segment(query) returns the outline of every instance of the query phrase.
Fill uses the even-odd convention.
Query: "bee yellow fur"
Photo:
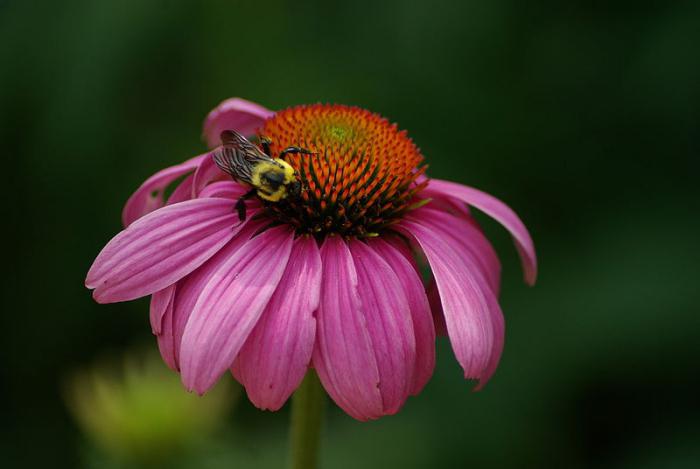
[[[280,159],[275,159],[271,161],[260,161],[252,168],[251,175],[251,185],[256,188],[258,196],[268,201],[277,202],[287,196],[287,185],[294,181],[294,170],[288,163]],[[271,186],[269,182],[269,178],[262,176],[271,174],[280,175],[284,178],[282,184],[276,187]]]

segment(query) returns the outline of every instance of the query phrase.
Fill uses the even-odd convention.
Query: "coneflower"
[[[495,372],[503,348],[504,320],[498,301],[501,263],[469,211],[475,207],[501,223],[513,236],[529,285],[536,280],[536,259],[532,240],[518,216],[497,198],[461,184],[426,177],[424,156],[404,131],[378,115],[356,107],[322,104],[292,107],[275,113],[238,98],[227,100],[210,113],[203,128],[210,147],[218,148],[222,131],[233,130],[263,144],[274,159],[290,146],[307,149],[309,153],[286,154],[283,159],[293,168],[298,190],[275,202],[254,196],[246,201],[248,215],[243,221],[233,206],[251,189],[220,170],[209,152],[151,176],[128,201],[123,212],[124,229],[105,246],[88,273],[86,283],[99,303],[119,302],[152,295],[150,316],[163,358],[172,369],[179,371],[186,389],[206,393],[228,369],[244,385],[251,402],[263,409],[279,410],[313,366],[329,396],[351,416],[362,421],[398,412],[409,395],[418,394],[433,373],[435,357],[435,320],[443,324],[466,378],[477,380],[480,389]],[[432,274],[430,285],[438,299],[432,312],[417,260],[426,260]],[[182,180],[167,198],[164,192],[177,180]]]

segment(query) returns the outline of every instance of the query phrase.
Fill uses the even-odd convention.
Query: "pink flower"
[[[257,197],[246,200],[248,216],[242,221],[232,207],[249,189],[220,170],[209,152],[154,174],[129,198],[122,215],[125,228],[104,247],[87,275],[86,283],[99,303],[119,302],[151,295],[150,320],[165,362],[180,373],[186,389],[206,393],[228,369],[245,387],[251,401],[259,408],[277,410],[283,405],[312,365],[331,398],[352,417],[363,421],[398,412],[408,396],[418,394],[434,372],[435,324],[443,324],[466,378],[478,380],[477,389],[483,387],[498,366],[504,339],[504,320],[498,301],[501,263],[469,211],[473,207],[496,219],[511,233],[522,261],[526,283],[534,284],[537,268],[533,243],[524,225],[512,210],[492,196],[461,184],[424,177],[423,157],[406,133],[377,115],[354,107],[331,105],[300,106],[275,113],[237,97],[223,102],[205,120],[204,135],[211,148],[219,145],[222,130],[269,138],[272,157],[293,144],[307,149],[315,154],[288,154],[284,159],[293,167],[301,189],[276,202]],[[426,293],[416,259],[426,260],[433,274]],[[184,176],[166,200],[164,190]]]

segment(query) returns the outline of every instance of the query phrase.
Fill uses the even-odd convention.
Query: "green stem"
[[[309,369],[303,381],[292,397],[291,418],[291,469],[316,469],[320,431],[323,418],[325,399],[325,393],[314,371]]]

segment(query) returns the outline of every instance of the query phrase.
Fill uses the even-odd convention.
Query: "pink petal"
[[[325,241],[321,249],[322,266],[323,270],[320,304],[317,314],[317,336],[313,356],[313,364],[324,387],[334,401],[350,415],[359,420],[373,419],[383,415],[383,407],[382,396],[379,390],[380,376],[370,335],[367,326],[358,290],[358,277],[350,251],[345,242],[339,236],[329,236]]]
[[[233,370],[236,377],[245,387],[250,400],[261,409],[278,410],[300,384],[308,369],[312,354],[316,329],[316,321],[313,314],[318,307],[321,283],[321,260],[318,246],[314,238],[309,236],[302,236],[294,242],[287,267],[275,292],[257,324],[248,338],[240,352]]]
[[[192,185],[192,198],[199,197],[205,186],[213,181],[222,180],[230,180],[231,178],[218,167],[214,161],[210,152],[201,162],[194,174],[194,179]]]
[[[452,198],[446,198],[443,194],[431,193],[429,189],[427,188],[420,193],[420,199],[431,199],[428,205],[430,208],[446,212],[455,213],[462,216],[463,218],[467,218],[471,216],[471,212],[470,207],[458,199]]]
[[[410,260],[406,258],[404,253],[382,239],[378,238],[369,240],[368,245],[373,248],[390,267],[397,276],[409,306],[415,335],[416,357],[416,364],[411,386],[410,394],[417,395],[429,380],[433,373],[435,362],[435,332],[430,307],[422,281]]]
[[[149,178],[134,192],[125,205],[122,212],[122,220],[125,227],[129,225],[139,218],[163,206],[163,193],[168,186],[179,177],[197,168],[205,155],[200,155],[180,164],[161,170]]]
[[[175,284],[172,291],[173,294],[169,295],[169,300],[163,312],[161,323],[161,329],[157,336],[158,347],[164,361],[171,370],[178,371],[178,368],[175,353],[175,346],[173,330],[174,326],[174,304],[177,287]]]
[[[209,198],[193,200],[167,206],[149,214],[133,223],[111,240],[98,255],[87,275],[86,287],[95,289],[93,296],[100,303],[125,301],[151,294],[174,283],[198,267],[220,249],[236,232],[241,224],[232,209],[232,201],[224,199]]]
[[[425,221],[430,221],[431,226],[439,226],[442,232],[449,237],[451,246],[458,245],[470,252],[472,256],[476,261],[480,270],[489,283],[497,297],[499,293],[501,268],[500,262],[491,244],[485,237],[473,218],[463,218],[444,212],[425,207],[411,213],[411,217]]]
[[[226,181],[219,181],[211,183],[208,185],[200,192],[199,197],[211,197],[226,198],[232,200],[236,200],[249,191],[249,189],[231,180]],[[253,200],[248,201],[252,204]]]
[[[489,309],[494,333],[493,342],[493,346],[488,363],[478,383],[474,388],[474,391],[479,391],[484,387],[494,374],[498,366],[503,351],[505,338],[505,320],[499,304],[495,297],[490,297],[488,301],[492,304]]]
[[[479,209],[503,225],[511,234],[521,258],[526,283],[534,285],[537,274],[537,261],[533,242],[527,229],[517,215],[504,203],[492,196],[476,189],[449,181],[431,179],[429,185],[420,195],[427,197],[442,197],[460,200]]]
[[[199,198],[212,197],[225,198],[237,202],[239,198],[248,193],[250,189],[232,180],[226,181],[219,181],[207,184],[198,196]],[[260,209],[261,205],[260,199],[256,197],[246,200],[245,201],[247,218],[251,218]]]
[[[293,232],[288,226],[280,226],[268,230],[250,240],[221,265],[201,292],[187,323],[182,337],[180,364],[183,383],[187,389],[205,393],[231,365],[250,332],[255,325],[278,285],[290,255],[293,239]]]
[[[362,241],[350,240],[349,244],[358,277],[358,290],[364,314],[380,376],[379,390],[383,400],[383,414],[395,414],[403,405],[412,387],[416,363],[416,353],[415,336],[410,308],[401,281],[389,265],[377,252]]]
[[[459,244],[452,242],[439,226],[434,226],[426,221],[417,222],[407,217],[398,224],[397,228],[417,241],[428,259],[439,291],[447,330],[456,357],[463,369],[466,377],[480,380],[479,388],[484,385],[493,372],[500,356],[503,343],[503,321],[498,321],[497,316],[501,315],[500,307],[490,286],[479,270],[477,262],[469,251]]]
[[[166,204],[169,205],[185,201],[190,200],[192,192],[192,187],[194,179],[194,174],[189,174],[175,189],[171,194],[167,200]]]
[[[173,360],[175,367],[179,372],[179,361],[182,338],[186,326],[193,309],[203,290],[225,262],[233,256],[259,229],[263,227],[264,223],[251,218],[243,222],[238,234],[205,263],[186,277],[177,283],[177,288],[172,308],[172,327],[170,331],[173,350]],[[164,317],[164,326],[167,321]]]
[[[416,243],[409,239],[404,239],[393,236],[384,236],[382,239],[387,242],[401,253],[411,264],[418,276],[422,279],[422,270],[415,257],[417,257],[421,265],[428,267],[428,262],[420,248],[412,245]],[[442,337],[447,335],[446,327],[444,321],[441,304],[434,278],[428,279],[427,286],[424,287],[429,304],[435,332],[436,336]]]
[[[175,293],[175,285],[172,285],[152,294],[150,305],[150,320],[153,334],[157,335],[160,334],[162,326],[162,320],[167,308],[170,304]]]
[[[265,121],[275,113],[255,103],[239,98],[230,98],[221,103],[209,113],[205,120],[203,130],[203,134],[209,148],[213,148],[221,144],[220,135],[223,130],[234,130],[245,136],[251,136]]]

